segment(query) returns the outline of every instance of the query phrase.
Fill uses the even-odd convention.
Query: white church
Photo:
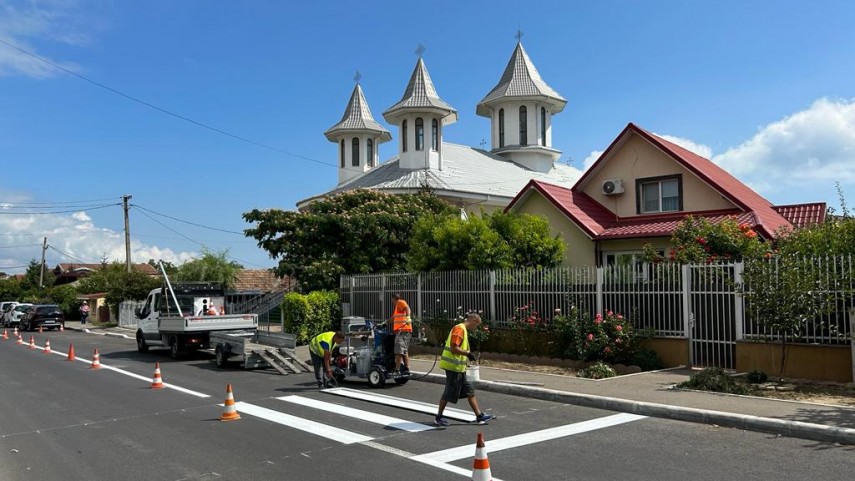
[[[338,185],[331,190],[299,201],[296,206],[301,210],[319,198],[349,190],[374,189],[393,194],[414,193],[427,187],[438,196],[467,212],[492,211],[506,207],[520,190],[533,179],[560,185],[571,185],[582,175],[579,170],[557,162],[562,152],[552,146],[552,116],[563,111],[567,101],[543,80],[519,41],[499,81],[476,106],[475,114],[491,119],[491,150],[444,142],[443,131],[458,119],[458,111],[440,97],[420,56],[400,101],[382,113],[386,122],[397,127],[397,155],[381,164],[378,160],[378,146],[393,139],[391,133],[374,119],[358,80],[341,120],[325,132],[327,139],[338,146]]]

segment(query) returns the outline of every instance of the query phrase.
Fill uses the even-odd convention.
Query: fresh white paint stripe
[[[417,461],[424,464],[447,471],[464,476],[471,479],[472,473],[472,469],[463,468],[449,464],[443,463],[428,459],[418,459]],[[384,445],[373,441],[371,441],[360,444],[387,453],[409,459],[415,459],[415,454],[389,446]],[[490,481],[501,481],[499,478],[493,477]],[[472,453],[474,457],[474,449]]]
[[[645,416],[624,413],[614,415],[573,424],[551,428],[513,436],[486,441],[487,449],[490,453],[537,443],[609,427],[645,418]],[[443,463],[455,461],[473,456],[473,445],[467,445],[417,456],[413,459],[421,462],[427,460]]]
[[[364,421],[389,427],[395,429],[411,432],[421,432],[435,429],[434,427],[380,414],[348,407],[341,405],[299,396],[285,396],[276,398],[283,401],[355,418]]]
[[[104,364],[99,362],[102,369],[112,370],[113,371],[134,378],[146,381],[150,383],[153,379],[151,378],[143,376]],[[208,398],[212,396],[206,394],[194,391],[174,385],[175,384],[164,383],[164,387],[202,398]],[[92,361],[75,356],[75,360],[92,365]],[[51,354],[55,354],[67,358],[67,353],[51,350]]]
[[[356,390],[348,388],[332,388],[321,391],[326,393],[375,403],[409,410],[429,414],[434,416],[438,409],[437,405],[433,404],[396,397]],[[475,422],[475,416],[472,412],[451,408],[445,408],[443,415],[448,418],[466,422]]]
[[[235,406],[238,413],[247,414],[296,429],[329,439],[345,444],[361,443],[372,440],[372,438],[353,432],[287,414],[281,412],[242,402],[237,402]]]

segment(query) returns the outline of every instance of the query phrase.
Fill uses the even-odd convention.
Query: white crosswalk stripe
[[[323,437],[346,444],[360,443],[372,440],[373,438],[332,426],[291,415],[274,410],[258,406],[243,402],[237,402],[235,405],[237,411],[242,414],[247,414],[296,429]]]
[[[299,396],[288,396],[278,397],[277,399],[287,402],[346,416],[395,429],[411,432],[419,432],[435,429],[435,427],[419,423],[409,421],[376,413],[327,402]]]
[[[333,388],[322,391],[326,394],[331,394],[370,402],[374,403],[408,410],[433,415],[437,413],[437,405],[423,402],[347,388]],[[455,408],[447,407],[443,414],[447,418],[467,422],[475,422],[475,415],[470,411],[465,411]]]

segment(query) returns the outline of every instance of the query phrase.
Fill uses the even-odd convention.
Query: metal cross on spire
[[[415,51],[419,58],[421,58],[425,50],[425,48],[422,44],[418,44],[417,48]]]
[[[358,84],[361,78],[362,78],[361,73],[357,70],[353,78],[356,83]]]
[[[515,36],[518,42],[521,42],[521,40],[523,36],[523,33],[519,27]]]

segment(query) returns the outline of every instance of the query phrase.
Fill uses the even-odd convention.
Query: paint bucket
[[[466,370],[466,374],[467,380],[472,381],[480,381],[480,366],[476,365],[469,365]]]

